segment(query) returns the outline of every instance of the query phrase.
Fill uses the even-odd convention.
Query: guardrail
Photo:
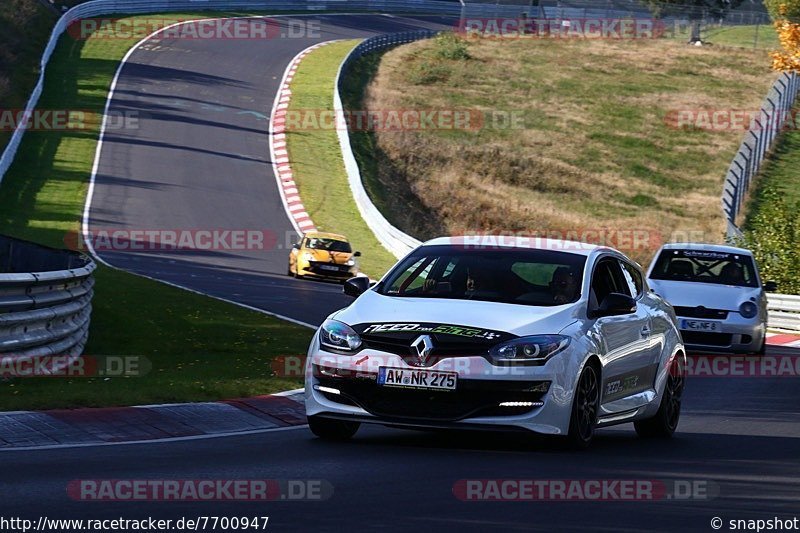
[[[381,244],[399,260],[422,243],[392,225],[372,202],[363,184],[358,165],[353,154],[347,128],[336,128],[339,140],[350,187],[360,214]],[[345,124],[344,111],[340,93],[342,89],[343,79],[352,63],[366,54],[391,47],[435,36],[439,32],[428,30],[420,30],[382,35],[366,39],[354,48],[341,64],[337,74],[334,92],[334,110],[336,117],[336,123]]]
[[[50,248],[0,235],[0,357],[17,356],[66,355],[75,357],[81,355],[88,338],[94,282],[92,275],[96,267],[94,260],[83,254]]]
[[[795,333],[800,333],[800,296],[775,294],[768,294],[768,327],[771,329]]]
[[[727,234],[729,238],[741,237],[742,233],[737,225],[737,220],[753,178],[757,175],[764,159],[777,140],[778,135],[786,121],[790,116],[800,88],[800,77],[795,73],[782,73],[770,89],[760,110],[758,118],[754,119],[742,143],[727,172],[722,193],[722,207],[727,223]]]

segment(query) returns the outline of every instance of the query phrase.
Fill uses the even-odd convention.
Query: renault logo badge
[[[428,335],[421,335],[410,345],[416,352],[418,363],[421,366],[425,364],[433,349],[433,339]]]

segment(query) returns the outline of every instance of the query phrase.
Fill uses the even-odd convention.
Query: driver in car
[[[565,304],[574,301],[577,294],[578,286],[572,271],[566,267],[560,267],[555,270],[549,286],[555,304]]]

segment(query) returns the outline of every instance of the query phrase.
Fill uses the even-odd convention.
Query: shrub
[[[800,294],[800,202],[793,205],[786,202],[780,191],[770,187],[760,194],[757,210],[749,219],[744,237],[738,240],[738,244],[752,250],[758,263],[762,279],[778,282],[778,292],[788,294]]]
[[[438,58],[449,60],[466,60],[470,59],[466,42],[463,39],[451,32],[438,34],[435,38],[435,53]]]

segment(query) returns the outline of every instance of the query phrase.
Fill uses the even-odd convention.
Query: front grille
[[[347,277],[351,276],[350,267],[346,265],[343,265],[325,262],[310,261],[308,270],[315,274],[327,276]],[[330,269],[330,267],[335,267],[335,269]]]
[[[732,341],[732,334],[707,332],[689,331],[681,330],[681,334],[686,344],[712,346],[726,347],[731,345]]]
[[[434,347],[428,359],[428,364],[431,365],[443,358],[477,356],[487,355],[490,347],[498,342],[472,340],[464,341],[455,339],[447,335],[432,335]],[[361,337],[365,347],[402,356],[408,364],[416,360],[416,354],[410,345],[419,335],[418,333],[401,337],[397,336],[361,334]]]
[[[357,405],[373,415],[388,419],[403,420],[456,421],[471,417],[488,416],[513,416],[527,413],[540,406],[527,406],[499,407],[501,402],[540,402],[547,392],[529,390],[548,382],[512,382],[477,380],[459,380],[456,391],[437,391],[402,389],[379,386],[376,379],[319,377],[319,385],[339,389],[341,395],[324,393],[329,400],[350,405]]]
[[[695,307],[687,307],[675,306],[674,308],[677,316],[682,317],[709,319],[721,319],[723,320],[727,318],[729,312],[725,310],[715,309],[709,309],[701,306]]]

